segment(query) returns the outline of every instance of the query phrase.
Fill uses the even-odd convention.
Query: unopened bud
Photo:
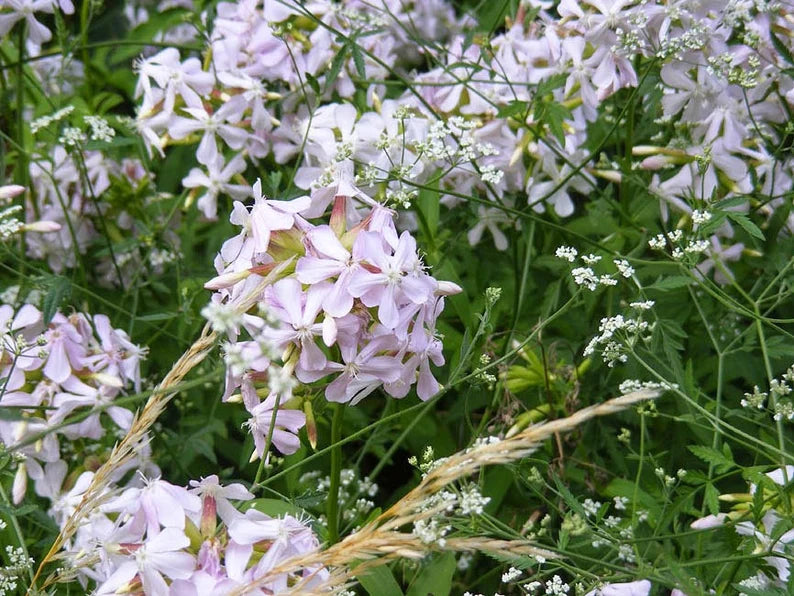
[[[304,401],[303,408],[306,418],[306,425],[305,425],[309,442],[312,449],[316,449],[317,441],[317,428],[312,406],[311,401],[308,399]]]
[[[230,272],[217,276],[204,284],[205,289],[210,290],[218,290],[230,287],[250,276],[252,272],[249,269],[237,272]]]
[[[22,229],[27,232],[47,233],[59,231],[62,226],[57,222],[46,220],[39,221],[23,224]]]
[[[23,461],[18,467],[14,479],[12,487],[12,499],[14,504],[17,505],[24,499],[27,487],[27,474],[26,465]]]
[[[13,198],[24,192],[25,188],[19,185],[7,185],[5,186],[0,186],[0,200],[4,200],[8,199]]]
[[[435,294],[441,296],[446,296],[458,294],[462,292],[462,288],[457,284],[453,282],[449,281],[438,281],[438,285]]]

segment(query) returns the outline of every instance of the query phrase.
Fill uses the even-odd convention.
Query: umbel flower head
[[[216,259],[217,276],[205,286],[216,291],[204,313],[215,328],[228,334],[226,399],[240,387],[240,396],[252,417],[248,425],[255,437],[258,457],[264,454],[267,435],[282,453],[292,453],[300,446],[294,434],[306,423],[301,407],[306,405],[297,383],[323,388],[327,401],[354,404],[381,387],[392,397],[403,398],[415,384],[419,398],[428,400],[440,387],[429,366],[444,364],[441,339],[436,330],[436,321],[444,306],[444,296],[461,291],[456,284],[438,281],[429,274],[418,253],[415,240],[407,230],[398,235],[392,211],[377,204],[355,218],[359,223],[347,230],[350,197],[336,195],[328,223],[313,224],[302,216],[314,208],[308,196],[290,201],[267,200],[262,195],[259,180],[252,189],[256,200],[250,209],[236,201],[229,221],[242,228],[238,235],[226,241]],[[232,302],[253,294],[256,305],[242,314],[232,311]]]

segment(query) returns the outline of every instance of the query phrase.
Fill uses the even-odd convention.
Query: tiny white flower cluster
[[[578,255],[578,252],[575,248],[567,246],[562,246],[557,248],[555,253],[557,257],[569,261],[567,262],[573,263]]]
[[[413,533],[425,544],[436,544],[442,548],[446,545],[446,541],[445,537],[451,529],[451,525],[440,525],[438,518],[431,518],[427,519],[419,519],[414,522]]]
[[[237,333],[243,319],[242,314],[233,305],[217,302],[209,302],[201,311],[201,315],[206,318],[213,331],[220,333]]]
[[[628,357],[624,350],[624,346],[631,346],[640,335],[652,331],[653,325],[639,318],[627,317],[619,314],[613,317],[602,318],[599,325],[599,334],[592,338],[583,352],[585,356],[592,355],[600,346],[603,360],[609,367],[613,367],[617,362],[625,363]]]
[[[20,576],[29,572],[32,568],[34,560],[26,555],[24,550],[20,547],[14,547],[8,544],[5,548],[6,557],[9,563],[4,567],[0,567],[0,596],[15,594],[18,586],[17,580]]]
[[[666,248],[668,239],[670,243],[677,243],[681,241],[683,237],[683,231],[679,229],[668,233],[666,235],[662,234],[658,234],[653,238],[651,238],[648,242],[649,247],[655,250],[663,250]]]
[[[50,115],[40,117],[32,121],[30,126],[31,128],[31,133],[35,135],[40,130],[55,122],[59,121],[67,116],[75,110],[74,106],[67,106],[57,111]]]
[[[521,569],[516,568],[511,566],[508,571],[502,574],[501,579],[502,583],[507,583],[512,582],[521,577],[522,573]]]
[[[603,504],[590,498],[586,498],[582,505],[585,512],[588,517],[592,517],[596,515]]]
[[[612,274],[603,274],[599,275],[591,268],[602,260],[602,256],[591,253],[582,255],[581,258],[586,266],[574,268],[571,272],[574,281],[577,285],[586,287],[589,291],[595,291],[599,285],[606,286],[616,286],[619,280]],[[575,248],[567,246],[562,246],[557,248],[555,254],[559,258],[574,264],[579,252]],[[613,262],[617,268],[619,274],[625,278],[629,278],[636,272],[626,259],[614,259]]]
[[[345,522],[351,523],[365,519],[370,512],[375,508],[375,504],[371,499],[377,495],[379,488],[377,484],[367,477],[360,477],[355,469],[346,468],[340,471],[340,481],[339,500],[342,511],[342,517]],[[312,488],[318,492],[323,493],[328,492],[331,483],[330,476],[323,476],[319,469],[302,475],[299,480],[299,484]],[[326,524],[325,517],[320,517],[319,521]]]
[[[649,240],[648,244],[650,248],[661,251],[665,250],[669,242],[672,246],[671,255],[674,259],[679,260],[683,259],[687,255],[698,255],[704,253],[709,249],[710,245],[709,241],[704,239],[690,239],[685,245],[681,245],[684,239],[684,234],[682,230],[677,229],[665,235],[659,234]],[[700,220],[705,216],[699,216]],[[707,217],[704,221],[708,221]]]
[[[94,141],[111,142],[115,136],[115,130],[108,124],[107,120],[99,116],[91,115],[84,116],[84,122],[90,126],[90,139]]]
[[[677,389],[678,385],[665,382],[643,381],[635,379],[627,379],[620,383],[619,390],[622,395],[643,390],[652,390],[667,391]]]
[[[58,140],[59,143],[67,147],[75,147],[83,143],[87,140],[87,137],[81,129],[76,127],[65,127],[62,133]]]
[[[778,379],[771,379],[769,386],[769,392],[762,391],[758,386],[754,386],[752,393],[744,393],[744,396],[740,403],[742,407],[763,410],[767,399],[770,398],[770,404],[773,409],[773,420],[778,421],[786,420],[789,421],[794,421],[794,404],[789,396],[792,394],[794,382],[794,364]]]
[[[708,222],[712,219],[712,214],[707,211],[693,210],[691,217],[693,224],[693,228],[697,229],[696,228],[701,225]]]
[[[482,495],[478,486],[471,484],[461,489],[459,504],[459,513],[462,515],[480,515],[484,512],[484,508],[491,499]]]

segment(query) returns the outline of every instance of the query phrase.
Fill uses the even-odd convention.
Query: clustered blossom
[[[288,515],[274,518],[250,506],[243,514],[231,501],[250,503],[254,496],[241,484],[221,485],[216,474],[197,481],[191,480],[188,488],[174,485],[160,478],[140,478],[140,485],[123,489],[109,489],[103,504],[78,529],[74,545],[68,552],[69,560],[85,586],[88,581],[96,585],[95,594],[141,593],[150,596],[173,594],[230,594],[263,577],[286,559],[317,550],[319,543],[313,532],[304,522]],[[307,589],[327,578],[327,572],[319,566],[276,575],[257,588],[246,588],[244,593],[262,595],[282,592],[298,583]]]
[[[279,164],[301,157],[295,183],[311,193],[317,215],[339,193],[367,202],[384,199],[404,207],[410,204],[419,186],[444,171],[440,186],[445,205],[455,206],[465,194],[482,193],[494,205],[478,207],[478,223],[467,236],[474,245],[488,229],[499,249],[508,247],[502,226],[515,224],[498,206],[515,206],[515,194],[524,194],[535,211],[542,211],[547,201],[561,217],[573,213],[572,191],[587,192],[595,183],[588,168],[575,173],[569,164],[583,158],[587,122],[596,118],[598,104],[618,89],[638,83],[629,59],[612,50],[617,24],[606,26],[598,38],[585,35],[581,22],[554,22],[543,12],[539,22],[525,27],[521,18],[487,47],[465,38],[466,18],[457,18],[451,6],[444,2],[332,2],[262,4],[250,0],[238,3],[220,2],[210,39],[212,61],[205,70],[195,56],[183,59],[172,47],[140,61],[138,127],[151,150],[161,152],[172,139],[199,141],[197,156],[201,166],[184,180],[205,216],[215,218],[217,190],[231,184],[240,166],[228,167],[230,150],[255,162],[271,154]],[[562,138],[543,130],[540,143],[525,128],[536,123],[532,117],[498,117],[501,109],[533,99],[531,87],[551,80],[571,65],[577,68],[567,85],[551,87],[554,101],[565,105],[566,129]],[[358,78],[388,81],[417,63],[416,38],[433,42],[422,48],[439,66],[416,76],[419,93],[404,92],[399,98],[381,101],[387,87],[374,82],[366,87],[367,108],[360,111],[349,103],[329,103],[333,93],[346,100],[355,93]],[[323,104],[310,112],[300,95],[317,98]],[[340,46],[337,31],[354,39],[357,47]],[[309,86],[302,72],[313,76]],[[445,48],[438,56],[433,46]]]
[[[217,290],[204,313],[216,329],[226,332],[230,342],[225,347],[228,368],[225,400],[239,388],[239,396],[252,417],[248,425],[255,439],[257,457],[264,456],[268,435],[278,450],[289,455],[300,446],[296,434],[312,410],[308,397],[297,395],[296,382],[323,387],[327,401],[354,404],[379,388],[395,398],[403,398],[415,384],[419,398],[430,399],[440,388],[429,366],[444,364],[441,341],[435,329],[436,319],[444,308],[444,296],[461,291],[454,283],[436,281],[425,269],[410,232],[397,233],[393,211],[376,205],[357,225],[347,230],[344,215],[350,197],[337,195],[329,224],[315,225],[303,217],[314,210],[309,196],[282,202],[263,197],[259,180],[253,187],[254,204],[249,208],[236,201],[229,221],[242,228],[238,235],[226,241],[216,259],[217,276],[205,286]],[[254,305],[248,313],[234,312],[235,305],[246,298]]]
[[[772,412],[774,421],[794,421],[794,403],[791,398],[794,385],[794,364],[779,378],[770,379],[768,391],[762,391],[758,386],[754,386],[752,392],[744,393],[744,398],[739,402],[743,408],[754,408],[763,411],[769,398],[769,408]]]
[[[543,10],[529,23],[522,8],[505,32],[484,43],[466,38],[464,24],[445,2],[316,2],[307,7],[291,2],[263,6],[252,1],[220,4],[210,39],[212,62],[206,71],[194,56],[183,60],[173,47],[141,61],[138,93],[142,101],[137,124],[151,149],[162,151],[170,139],[199,138],[198,156],[203,168],[185,178],[206,217],[215,218],[217,190],[229,184],[243,164],[228,165],[222,146],[245,155],[255,162],[271,154],[279,164],[301,157],[295,183],[310,192],[317,211],[327,206],[337,191],[365,202],[373,198],[408,207],[419,186],[443,172],[439,182],[444,204],[455,207],[466,194],[483,195],[490,204],[477,206],[477,222],[467,237],[475,245],[487,229],[500,250],[509,244],[503,228],[516,223],[503,207],[516,208],[516,195],[538,212],[548,204],[563,218],[574,213],[574,194],[592,191],[597,176],[620,184],[621,175],[610,164],[592,163],[584,147],[589,123],[601,117],[602,103],[618,90],[639,84],[633,61],[639,56],[660,61],[664,121],[676,119],[687,136],[670,139],[670,147],[635,147],[643,168],[680,167],[676,174],[654,177],[650,189],[662,198],[664,216],[670,206],[688,213],[697,227],[709,221],[708,203],[749,191],[749,171],[764,185],[764,193],[780,196],[791,179],[791,163],[773,159],[754,129],[759,125],[771,141],[785,116],[782,100],[794,98],[794,84],[786,72],[785,59],[772,42],[770,28],[788,32],[792,26],[775,3],[755,2],[753,10],[737,11],[728,4],[669,7],[666,1],[636,3],[562,2],[558,18]],[[328,101],[334,92],[344,100],[352,97],[360,78],[372,81],[392,79],[414,64],[418,54],[409,37],[430,41],[424,49],[438,65],[415,76],[418,89],[382,102],[385,86],[377,83],[366,84],[366,109]],[[705,244],[689,247],[714,259],[731,258],[733,247],[722,248],[734,231],[726,222]],[[551,102],[564,122],[546,126],[529,107],[534,102]],[[336,32],[355,38],[356,50],[339,45]],[[311,112],[299,98],[306,94],[322,104]],[[771,213],[782,197],[764,205],[764,213]],[[312,74],[310,86],[299,73]],[[793,36],[781,34],[784,44]]]
[[[583,287],[592,292],[602,286],[616,286],[619,282],[619,277],[630,278],[634,275],[635,270],[626,259],[613,259],[613,263],[617,271],[613,273],[604,273],[598,274],[593,268],[602,260],[602,256],[594,254],[580,255],[574,247],[562,246],[556,249],[555,256],[570,263],[575,263],[577,258],[581,258],[586,266],[574,267],[571,271],[571,276],[575,285]]]
[[[140,391],[140,361],[147,351],[132,343],[123,330],[113,328],[107,316],[76,313],[67,316],[57,312],[46,325],[38,308],[28,304],[17,309],[4,303],[0,308],[0,378],[4,379],[0,396],[0,407],[16,409],[21,417],[0,419],[0,442],[22,456],[14,481],[13,498],[18,504],[25,495],[29,477],[33,480],[35,493],[52,501],[52,513],[58,520],[70,505],[70,491],[81,482],[80,470],[69,468],[74,441],[80,439],[100,440],[108,431],[124,434],[132,423],[133,411],[113,403],[128,387]],[[136,467],[147,465],[148,447],[142,447]],[[85,474],[92,474],[89,469],[100,462],[89,459],[84,462]],[[82,412],[90,415],[70,421],[70,417]],[[130,468],[115,471],[119,479]]]

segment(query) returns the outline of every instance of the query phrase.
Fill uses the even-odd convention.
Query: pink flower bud
[[[204,284],[205,289],[210,290],[218,290],[230,287],[250,276],[252,272],[249,270],[245,270],[238,272],[230,272],[217,276]]]
[[[59,231],[61,229],[61,225],[57,222],[46,220],[42,220],[40,221],[28,223],[23,225],[23,230],[30,232],[47,233]]]
[[[201,534],[206,538],[214,536],[217,524],[217,506],[215,497],[210,492],[203,494],[202,505],[202,511],[200,525]]]
[[[12,499],[14,504],[17,505],[24,499],[27,487],[27,474],[26,465],[24,462],[19,465],[15,475],[12,487]]]
[[[458,285],[453,282],[449,281],[438,281],[438,286],[435,293],[441,296],[445,296],[458,294],[462,292],[462,288]]]
[[[9,199],[15,197],[24,192],[25,188],[19,185],[8,185],[4,186],[0,186],[0,200]]]

